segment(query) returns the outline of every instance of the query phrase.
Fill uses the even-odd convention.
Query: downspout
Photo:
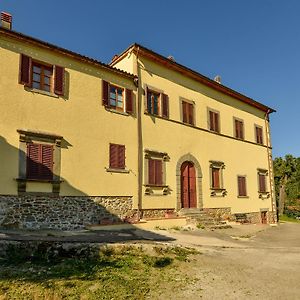
[[[274,189],[275,189],[274,182],[274,178],[273,165],[271,147],[270,134],[269,119],[269,115],[271,111],[269,108],[265,114],[265,123],[266,143],[267,148],[268,164],[268,170],[270,178],[269,182],[270,190],[271,203],[272,209],[273,223],[277,223],[277,214],[275,194]]]
[[[142,201],[142,197],[143,173],[143,146],[142,125],[142,103],[141,99],[142,97],[141,90],[142,92],[141,85],[141,75],[139,65],[139,47],[137,48],[136,57],[136,74],[138,79],[137,86],[137,121],[138,143],[138,195],[138,222],[141,218]]]

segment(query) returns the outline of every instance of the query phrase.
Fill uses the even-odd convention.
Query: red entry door
[[[190,162],[184,162],[181,167],[181,194],[182,208],[195,208],[197,207],[196,194],[196,174],[194,165]]]

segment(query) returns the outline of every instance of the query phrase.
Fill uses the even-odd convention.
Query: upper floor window
[[[147,109],[148,113],[155,115],[159,115],[160,113],[160,93],[155,92],[148,89],[147,92]]]
[[[109,90],[110,91],[109,96],[109,106],[118,110],[122,110],[123,111],[124,104],[123,95],[123,89],[119,87],[112,85],[110,85]]]
[[[124,94],[124,88],[122,88],[103,80],[102,83],[102,104],[106,107],[110,109],[118,111],[125,112],[129,114],[133,114],[134,108],[133,95],[133,91],[129,89],[126,89]]]
[[[246,176],[240,176],[236,177],[238,178],[238,196],[241,197],[245,197],[247,196],[246,183]]]
[[[50,65],[33,60],[31,57],[21,54],[20,58],[20,62],[19,83],[25,86],[39,90],[57,94],[63,96],[64,94],[64,82],[65,72],[63,67]]]
[[[187,123],[188,124],[193,125],[195,124],[194,119],[194,104],[186,101],[182,101],[182,119],[183,123]]]
[[[40,64],[33,62],[32,65],[32,87],[38,89],[50,92],[53,90],[52,81],[53,73],[53,69],[52,65],[51,67]]]
[[[163,175],[162,160],[160,159],[148,159],[148,184],[153,185],[162,185],[163,183]]]
[[[220,131],[219,117],[219,113],[214,111],[209,110],[209,130],[212,131],[219,133]]]
[[[146,111],[150,114],[167,118],[169,117],[169,99],[167,95],[163,93],[147,88],[146,97]]]
[[[266,193],[267,191],[267,183],[266,185],[267,180],[266,180],[268,172],[266,171],[268,170],[258,169],[258,192],[261,193]]]
[[[242,120],[238,119],[234,119],[234,133],[236,138],[239,139],[244,140],[244,124]]]
[[[261,144],[263,144],[263,130],[261,126],[255,125],[255,129],[256,143]]]

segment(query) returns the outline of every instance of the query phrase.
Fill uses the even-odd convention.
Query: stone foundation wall
[[[129,219],[133,217],[135,213],[132,209],[132,197],[122,196],[117,196],[113,197],[107,196],[98,196],[92,197],[86,196],[66,197],[42,195],[26,195],[22,196],[0,196],[0,227],[11,228],[42,229],[53,229],[68,230],[81,229],[88,225],[97,224],[112,224],[125,222]]]
[[[166,218],[174,216],[175,217],[177,216],[177,212],[176,214],[175,209],[146,209],[141,211],[141,218],[144,219],[149,219],[162,218]]]
[[[231,209],[230,207],[227,207],[223,208],[203,208],[203,209],[207,215],[208,215],[216,220],[221,221],[232,220]]]

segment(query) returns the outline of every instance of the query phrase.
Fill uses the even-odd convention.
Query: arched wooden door
[[[197,207],[196,186],[196,172],[193,163],[189,162],[184,162],[181,167],[181,200],[182,208],[195,208]]]

